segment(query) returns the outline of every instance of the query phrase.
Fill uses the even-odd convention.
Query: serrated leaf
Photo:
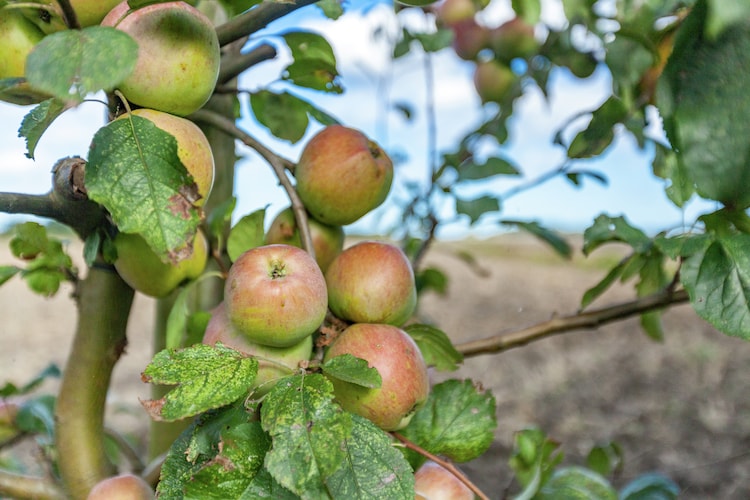
[[[490,196],[481,196],[477,198],[468,200],[464,199],[456,198],[456,213],[469,216],[471,225],[473,224],[486,213],[498,212],[500,209],[500,203],[497,198]]]
[[[382,384],[382,379],[376,368],[370,367],[367,361],[349,354],[343,354],[332,358],[325,362],[321,367],[325,375],[344,381],[364,387],[371,388],[380,388]]]
[[[230,232],[227,243],[227,251],[230,259],[233,263],[240,255],[249,250],[263,245],[265,240],[264,230],[265,208],[255,211],[243,217],[233,226]]]
[[[153,418],[162,421],[172,421],[192,416],[210,409],[218,408],[237,400],[247,394],[250,385],[257,375],[258,363],[254,357],[246,357],[241,353],[217,343],[216,346],[197,344],[182,350],[167,349],[157,353],[142,375],[144,382],[177,386],[160,399],[141,402]]]
[[[633,480],[620,490],[619,496],[620,500],[674,500],[678,498],[680,491],[680,487],[670,479],[660,474],[654,473],[642,475]]]
[[[49,99],[44,101],[32,109],[23,119],[18,135],[26,139],[27,151],[25,154],[29,159],[34,159],[34,153],[36,145],[43,134],[56,118],[62,114],[66,108],[64,103],[57,99]]]
[[[26,64],[26,78],[32,87],[64,101],[81,102],[88,94],[102,90],[112,90],[133,71],[137,59],[138,45],[128,34],[111,27],[93,26],[78,30],[64,30],[48,35],[38,43],[29,55]]]
[[[502,175],[516,176],[520,174],[519,170],[507,159],[496,157],[488,158],[484,163],[476,163],[472,161],[465,164],[460,165],[458,169],[458,181],[475,180],[484,180],[493,176]]]
[[[461,381],[453,379],[438,384],[433,387],[425,405],[417,411],[408,426],[402,431],[403,435],[431,453],[445,456],[457,462],[469,461],[479,456],[487,450],[492,442],[497,423],[495,411],[495,398],[487,391],[483,391],[468,380]]]
[[[617,217],[612,217],[602,214],[595,219],[594,224],[584,231],[584,240],[583,251],[586,256],[604,243],[615,242],[620,242],[628,244],[638,253],[646,253],[652,244],[652,240],[641,230],[632,226],[623,216]]]
[[[324,37],[316,33],[296,31],[286,33],[282,36],[290,49],[294,61],[284,69],[284,79],[290,81],[296,85],[328,92],[342,93],[343,89],[338,82],[338,72],[336,68],[336,59],[332,47]]]
[[[106,207],[122,233],[139,233],[163,260],[176,262],[188,255],[191,250],[188,246],[200,222],[199,210],[192,203],[190,194],[196,185],[177,155],[177,143],[174,136],[160,129],[148,119],[132,115],[127,118],[115,120],[97,131],[91,144],[86,171],[86,184],[89,198]]]
[[[585,499],[608,500],[617,500],[618,494],[606,479],[594,471],[576,466],[559,468],[544,485],[535,498],[542,500],[578,500]]]
[[[723,237],[717,237],[709,246],[686,259],[681,268],[680,277],[682,283],[688,292],[692,306],[698,315],[726,334],[750,340],[750,255],[747,251],[750,244],[750,235],[736,234]]]
[[[458,369],[458,365],[463,362],[463,355],[456,350],[449,338],[443,331],[430,325],[422,324],[411,324],[403,328],[405,332],[410,335],[418,346],[428,367],[433,366],[438,370],[443,371],[454,371]]]
[[[279,380],[267,396],[261,408],[261,421],[265,430],[271,435],[273,442],[272,448],[266,456],[265,467],[281,485],[304,498],[328,498],[324,483],[327,478],[334,474],[346,458],[346,440],[352,436],[352,415],[343,411],[339,405],[333,402],[333,386],[322,374],[309,375],[295,375]]]
[[[358,499],[363,500],[397,499],[410,500],[414,499],[414,476],[411,468],[401,452],[394,447],[390,437],[368,420],[357,415],[353,415],[353,426],[350,437],[345,441],[346,457],[340,467],[325,481],[332,498]]]
[[[572,255],[572,249],[567,241],[555,232],[543,226],[539,223],[535,221],[530,222],[506,219],[499,222],[506,225],[512,225],[535,236],[542,241],[546,243],[559,255],[565,258],[570,258]]]
[[[592,114],[592,118],[587,128],[576,135],[568,148],[568,158],[588,158],[601,154],[610,144],[614,138],[614,126],[624,120],[628,111],[626,106],[619,98],[612,96],[606,101],[596,110]]]

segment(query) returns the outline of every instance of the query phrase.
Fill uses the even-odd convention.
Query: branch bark
[[[67,498],[63,490],[56,484],[44,478],[40,477],[12,473],[7,471],[0,470],[0,496],[21,499],[54,500],[63,500]]]
[[[501,333],[485,338],[456,345],[456,349],[466,357],[497,353],[525,345],[538,340],[555,335],[576,330],[589,329],[595,329],[606,324],[640,314],[687,302],[689,298],[685,290],[675,290],[668,289],[658,293],[631,301],[549,320],[519,330]]]
[[[225,45],[242,38],[250,35],[264,28],[272,22],[302,7],[315,3],[316,0],[299,0],[295,2],[264,2],[242,14],[230,20],[216,29],[220,45]]]

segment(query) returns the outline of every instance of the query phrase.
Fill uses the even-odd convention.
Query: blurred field
[[[436,374],[435,378],[456,377],[478,380],[497,397],[499,426],[489,454],[462,468],[492,498],[502,498],[511,481],[508,464],[514,431],[537,424],[562,444],[566,464],[582,464],[590,447],[615,440],[625,451],[624,469],[614,480],[619,487],[642,472],[658,471],[672,478],[682,487],[681,499],[750,499],[750,375],[750,343],[724,336],[696,317],[689,306],[679,306],[665,313],[666,342],[657,344],[644,337],[636,317],[593,331],[568,333],[498,355],[469,358],[457,374]],[[518,236],[503,236],[491,240],[441,243],[428,255],[427,264],[439,267],[451,277],[446,296],[426,295],[420,306],[421,319],[436,323],[457,342],[481,338],[575,312],[583,292],[604,276],[607,264],[617,260],[617,251],[599,252],[586,262],[577,256],[571,265],[532,240]],[[34,296],[15,278],[0,288],[0,383],[10,380],[20,385],[52,361],[63,367],[75,324],[74,306],[68,285],[52,300]],[[148,396],[148,388],[139,378],[150,356],[149,333],[155,303],[137,295],[129,329],[129,346],[114,375],[110,404],[118,429],[135,433],[148,422],[137,401]],[[597,301],[594,307],[632,298],[632,290],[627,286],[613,290]],[[13,262],[5,244],[0,245],[0,265]],[[476,260],[471,266],[460,253],[468,250]],[[80,245],[72,246],[71,255],[80,258]],[[42,390],[54,390],[55,383],[47,383]]]

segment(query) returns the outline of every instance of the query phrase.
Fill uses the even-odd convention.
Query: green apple
[[[192,254],[176,264],[165,262],[151,249],[146,241],[138,234],[119,233],[114,240],[114,244],[117,251],[117,258],[114,264],[117,271],[126,283],[136,290],[146,295],[154,297],[163,297],[168,295],[182,283],[200,276],[206,267],[208,256],[208,245],[204,234],[199,229],[193,242]]]
[[[133,115],[148,119],[158,127],[174,136],[177,142],[177,151],[178,157],[196,184],[199,198],[193,203],[197,206],[202,206],[209,195],[213,184],[215,167],[212,151],[209,142],[199,127],[189,120],[163,112],[151,109],[143,108],[132,111]],[[128,114],[121,115],[118,119],[126,119]]]
[[[385,152],[374,142],[370,140],[360,131],[339,125],[331,125],[316,134],[305,146],[294,172],[297,183],[296,188],[308,212],[317,220],[327,225],[340,226],[350,224],[380,205],[388,195],[393,177],[393,164]]]
[[[479,9],[473,0],[444,0],[436,10],[436,20],[440,25],[447,26],[451,26],[459,22],[474,18]]]
[[[383,323],[399,326],[408,320],[414,312],[417,304],[417,298],[414,273],[409,260],[400,248],[388,243],[372,241],[364,241],[345,249],[331,264],[325,274],[330,309],[338,317],[352,322],[369,323]]]
[[[535,37],[533,25],[529,24],[520,17],[516,17],[489,32],[489,44],[497,58],[507,63],[516,58],[522,58],[527,59],[536,54],[539,48],[539,43]]]
[[[125,32],[135,39],[139,46],[138,58],[133,73],[120,84],[119,89],[129,101],[142,107],[154,109],[182,116],[188,115],[202,107],[212,94],[217,80],[220,60],[220,49],[215,29],[210,20],[197,9],[184,2],[169,2],[152,4],[131,11],[126,0],[110,11],[102,21],[102,26],[112,26]]]
[[[318,221],[308,216],[308,225],[310,230],[316,261],[324,273],[335,257],[342,251],[345,238],[344,230],[339,226],[329,226]],[[286,244],[301,247],[301,235],[292,208],[288,207],[277,215],[272,222],[266,234],[266,244]]]
[[[150,485],[142,478],[133,474],[128,473],[107,478],[97,483],[91,490],[88,495],[87,500],[151,500],[155,498],[154,492]]]
[[[494,60],[477,63],[473,79],[475,87],[479,96],[484,103],[489,102],[497,102],[501,103],[507,99],[516,84],[518,80],[518,76],[506,65],[501,62]]]
[[[17,9],[1,8],[0,13],[0,39],[2,43],[0,47],[0,78],[24,77],[25,72],[26,58],[33,48],[45,35],[32,23],[28,20]]]
[[[290,347],[300,342],[319,328],[327,312],[327,291],[324,277],[314,259],[305,250],[289,245],[275,244],[252,248],[238,257],[229,270],[225,286],[224,299],[229,317],[235,329],[249,340],[262,345],[276,347]]]
[[[429,381],[427,369],[420,350],[410,336],[402,330],[394,326],[379,324],[356,323],[350,326],[339,335],[328,348],[324,357],[324,362],[336,356],[347,354],[366,360],[369,366],[377,369],[382,379],[382,387],[372,389],[331,377],[335,397],[345,410],[367,418],[383,430],[390,431],[402,429],[408,424],[416,410],[423,405],[429,395]]]
[[[312,335],[309,335],[297,344],[287,347],[281,348],[266,346],[249,341],[245,336],[237,332],[226,313],[225,304],[222,302],[211,311],[211,318],[207,326],[203,339],[204,344],[213,345],[219,342],[229,347],[257,358],[259,365],[257,375],[250,388],[254,390],[254,395],[259,397],[264,395],[272,389],[278,379],[295,373],[298,369],[301,362],[308,361],[312,357],[313,344]]]

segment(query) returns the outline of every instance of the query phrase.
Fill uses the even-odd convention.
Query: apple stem
[[[439,457],[422,448],[416,444],[412,442],[402,435],[396,432],[391,432],[391,434],[407,448],[412,450],[440,465],[452,474],[465,485],[478,497],[482,500],[489,500],[489,497],[485,494],[454,465],[450,462]]]

